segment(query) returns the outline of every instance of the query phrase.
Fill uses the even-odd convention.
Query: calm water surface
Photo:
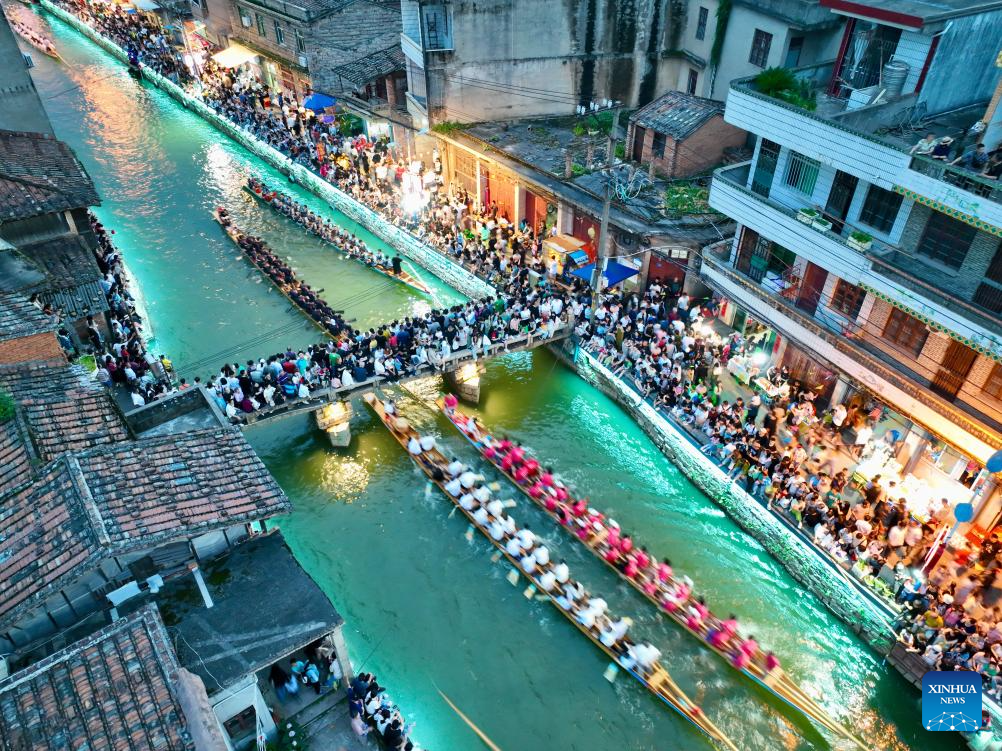
[[[505,580],[506,566],[492,563],[490,544],[476,536],[468,540],[466,520],[449,515],[450,505],[424,484],[401,449],[361,405],[356,405],[351,449],[335,453],[304,416],[255,427],[247,434],[296,507],[281,524],[297,555],[345,617],[355,664],[377,673],[417,724],[416,737],[430,749],[477,749],[479,742],[438,696],[438,689],[450,696],[502,749],[646,750],[709,749],[700,734],[630,679],[603,680],[607,660],[547,603],[527,599]],[[316,331],[244,261],[208,214],[217,204],[229,207],[239,225],[265,237],[334,305],[363,326],[424,309],[429,302],[347,260],[241,193],[247,173],[284,184],[284,178],[154,89],[137,84],[114,59],[63,24],[52,22],[64,65],[36,54],[35,79],[60,136],[76,148],[105,199],[98,215],[112,228],[141,287],[158,348],[170,354],[186,376],[208,373],[225,360],[241,360],[317,339]],[[961,749],[959,736],[921,731],[919,696],[677,471],[614,404],[543,352],[507,356],[489,365],[479,415],[487,425],[517,437],[660,555],[668,555],[720,612],[733,611],[832,714],[858,726],[874,749]],[[603,594],[613,610],[634,617],[636,633],[657,642],[674,677],[743,751],[822,749],[830,746],[814,729],[694,643],[519,498],[516,519],[533,527],[588,587]],[[442,387],[436,378],[410,384],[400,403],[417,424],[440,435],[446,451],[475,462],[473,451],[426,404]],[[437,303],[462,299],[440,284],[434,284]],[[379,242],[328,208],[327,213],[380,248]],[[319,209],[323,203],[285,184]]]

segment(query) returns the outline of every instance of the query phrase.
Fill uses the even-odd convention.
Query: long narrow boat
[[[390,267],[375,263],[371,264],[356,258],[346,251],[337,243],[322,235],[314,229],[289,216],[274,204],[274,198],[279,197],[289,202],[296,202],[291,197],[278,191],[270,190],[267,195],[257,190],[249,182],[242,187],[249,194],[291,221],[295,222],[305,230],[335,248],[346,257],[357,260],[373,271],[409,287],[425,295],[432,294],[427,286],[413,275],[403,270],[398,274]]]
[[[223,229],[227,235],[240,250],[244,256],[272,285],[284,297],[297,309],[303,313],[307,319],[320,329],[327,337],[332,335],[321,322],[317,320],[314,316],[297,301],[273,282],[266,272],[257,265],[244,251],[238,241],[243,234],[231,223],[227,224],[222,221],[218,209],[213,209],[212,214],[213,218]]]
[[[863,750],[870,748],[848,728],[838,723],[786,673],[778,668],[767,672],[764,666],[765,656],[760,650],[746,666],[740,668],[733,663],[731,652],[708,641],[708,628],[693,629],[685,618],[683,608],[667,611],[657,597],[645,589],[642,581],[628,576],[604,555],[602,545],[605,535],[590,535],[584,540],[564,523],[559,513],[565,503],[557,501],[555,511],[548,508],[543,497],[533,497],[525,483],[519,482],[512,473],[501,466],[500,458],[486,455],[483,439],[490,434],[475,422],[476,436],[465,428],[470,417],[455,409],[447,409],[444,401],[441,397],[436,404],[452,424],[477,450],[481,457],[506,477],[528,498],[625,581],[656,606],[659,612],[675,621],[704,645],[723,659],[733,669],[743,674],[832,733],[851,741]]]
[[[21,19],[13,16],[9,11],[7,17],[10,26],[18,35],[35,48],[47,55],[57,60],[62,60],[51,39],[39,33]]]
[[[471,525],[480,531],[505,557],[519,574],[529,580],[540,593],[544,593],[555,607],[580,631],[620,667],[628,672],[653,694],[675,710],[714,742],[729,751],[737,751],[736,747],[680,688],[660,662],[656,662],[649,675],[645,675],[627,664],[569,612],[559,605],[554,594],[545,590],[540,584],[538,578],[524,571],[519,562],[508,553],[503,541],[496,541],[453,496],[445,490],[444,483],[435,479],[433,469],[437,467],[444,470],[449,461],[436,447],[415,457],[408,450],[408,442],[413,437],[420,438],[419,434],[406,423],[402,425],[397,422],[400,416],[396,415],[393,420],[388,419],[382,403],[373,392],[368,392],[362,397],[388,430],[414,462],[469,521]]]

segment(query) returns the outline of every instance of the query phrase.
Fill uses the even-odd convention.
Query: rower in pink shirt
[[[635,579],[637,575],[638,571],[638,567],[636,561],[632,558],[627,561],[624,571],[625,575],[631,579]]]
[[[767,673],[771,673],[774,671],[779,669],[780,665],[780,661],[773,652],[768,652],[765,656],[765,669]]]
[[[606,538],[606,543],[612,548],[617,549],[620,541],[620,530],[617,524],[611,522],[609,528],[608,534]]]
[[[576,517],[580,517],[584,515],[587,509],[587,501],[582,498],[574,502],[572,506],[572,512]]]
[[[514,470],[513,474],[515,481],[519,484],[525,484],[529,477],[529,471],[526,465],[522,464]]]
[[[541,482],[537,481],[530,486],[528,490],[530,497],[537,499],[541,498],[544,492],[544,487]]]
[[[650,565],[651,561],[649,554],[646,552],[646,548],[641,547],[641,549],[635,553],[636,566],[641,570],[646,570],[649,565]]]
[[[555,492],[557,497],[561,502],[566,502],[569,497],[567,490],[562,486],[557,485]]]
[[[525,461],[524,466],[527,470],[529,476],[535,476],[539,469],[539,462],[531,458]]]
[[[632,539],[628,536],[626,536],[621,539],[619,546],[620,551],[625,554],[629,553],[633,549],[633,544]]]
[[[542,474],[540,480],[546,487],[550,488],[554,487],[555,483],[551,468],[546,468]]]
[[[514,453],[513,450],[505,454],[502,459],[500,464],[500,468],[505,472],[509,472],[512,468],[515,462]]]
[[[662,563],[658,564],[657,571],[657,575],[659,580],[664,583],[670,581],[672,577],[673,570],[669,560],[665,558]]]

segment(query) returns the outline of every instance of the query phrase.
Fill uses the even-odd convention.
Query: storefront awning
[[[603,275],[605,279],[607,287],[612,287],[633,276],[639,274],[638,270],[611,260],[607,264],[605,271]],[[571,271],[573,275],[586,280],[590,280],[594,270],[594,264],[589,264]]]
[[[251,61],[257,57],[257,53],[246,47],[237,43],[231,43],[228,48],[213,55],[212,59],[216,61],[221,67],[232,68]]]
[[[152,0],[132,0],[132,4],[137,8],[144,11],[150,12],[158,10],[160,7],[157,3]]]

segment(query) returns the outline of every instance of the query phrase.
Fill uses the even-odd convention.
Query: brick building
[[[35,360],[65,359],[65,355],[56,337],[57,324],[53,317],[46,315],[24,295],[19,293],[0,293],[0,365],[19,363]]]
[[[626,140],[626,152],[634,162],[644,165],[652,165],[655,173],[671,179],[693,175],[722,163],[726,149],[740,147],[746,142],[746,132],[723,121],[724,105],[719,102],[674,91],[669,91],[631,115]]]

